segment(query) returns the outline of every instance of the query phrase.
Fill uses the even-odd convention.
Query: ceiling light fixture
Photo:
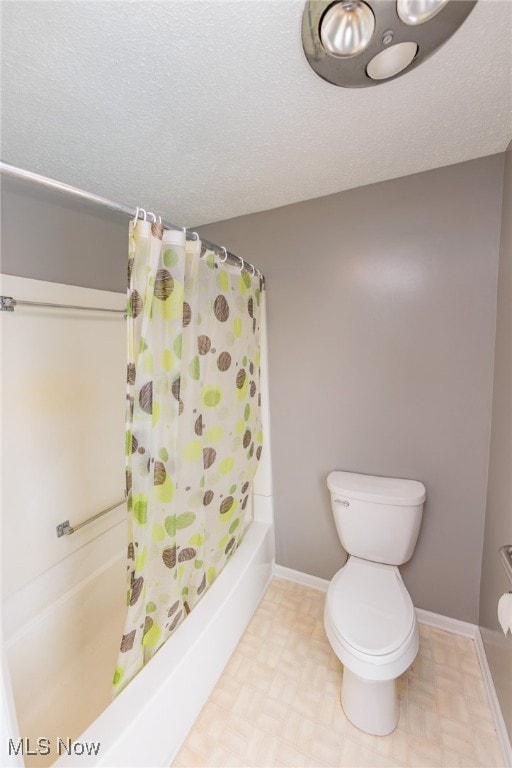
[[[437,50],[460,27],[478,0],[337,0],[307,0],[304,10],[302,24],[302,41],[305,54],[311,66],[319,76],[331,83],[346,87],[365,87],[389,81],[413,69]]]

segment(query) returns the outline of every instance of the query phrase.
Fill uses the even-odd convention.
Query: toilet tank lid
[[[328,475],[327,484],[330,491],[335,494],[345,497],[369,502],[401,506],[413,506],[421,504],[425,501],[426,495],[425,486],[420,481],[367,475],[335,470]]]

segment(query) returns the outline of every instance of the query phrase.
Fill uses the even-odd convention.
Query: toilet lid
[[[345,566],[334,577],[329,588],[327,598],[331,620],[339,636],[356,650],[375,656],[387,654],[396,650],[405,642],[411,631],[414,620],[414,608],[410,597],[395,567],[362,561],[351,557]]]

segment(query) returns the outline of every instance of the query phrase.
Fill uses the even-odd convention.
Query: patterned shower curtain
[[[114,693],[118,693],[156,652],[196,604],[235,551],[249,523],[250,499],[253,479],[262,448],[259,369],[260,293],[263,287],[260,277],[223,262],[216,254],[201,247],[200,241],[186,241],[183,232],[165,231],[160,224],[140,221],[130,224],[128,274],[128,348],[126,438],[126,480],[129,527],[127,617],[114,678]]]

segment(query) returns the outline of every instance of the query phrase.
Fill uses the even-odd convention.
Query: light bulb
[[[397,12],[400,19],[407,25],[419,25],[433,18],[446,4],[449,0],[397,0]]]
[[[375,27],[375,19],[372,11],[368,5],[360,0],[345,0],[330,6],[322,19],[320,25],[320,38],[323,46],[327,52],[334,56],[341,57],[349,57],[361,53],[368,45],[372,37]]]

